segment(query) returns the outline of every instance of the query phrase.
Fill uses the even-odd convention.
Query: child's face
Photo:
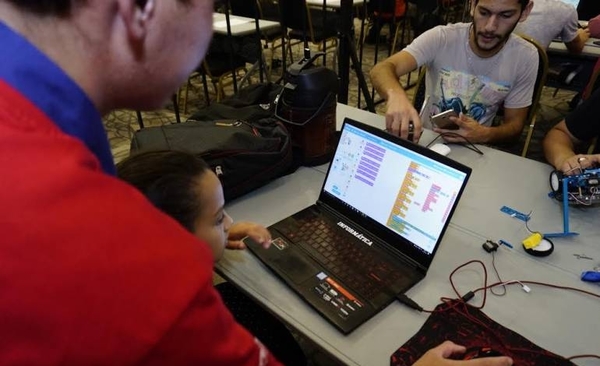
[[[206,242],[212,248],[215,263],[222,257],[227,241],[228,231],[232,223],[232,219],[224,210],[224,199],[222,187],[220,181],[212,171],[204,173],[197,183],[196,193],[199,200],[201,214],[196,220],[194,226],[194,232],[195,236]]]

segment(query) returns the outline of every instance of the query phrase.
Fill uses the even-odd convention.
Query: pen
[[[506,246],[512,249],[513,247],[513,245],[501,239],[498,242],[501,244]]]

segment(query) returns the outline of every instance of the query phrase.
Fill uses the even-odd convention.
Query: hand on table
[[[263,226],[252,222],[236,222],[230,227],[228,235],[228,241],[226,247],[228,249],[245,249],[246,247],[242,240],[244,238],[248,236],[258,243],[259,243],[266,249],[271,245],[271,235],[267,229]]]
[[[594,154],[590,155],[584,154],[578,154],[566,158],[560,166],[560,170],[567,175],[580,174],[583,169],[591,168],[600,165],[600,154]]]
[[[450,360],[448,358],[455,354],[460,354],[465,352],[466,348],[450,341],[446,341],[438,346],[427,351],[413,366],[509,366],[513,364],[512,359],[504,356],[500,357],[492,357],[469,360],[462,361],[458,360]]]

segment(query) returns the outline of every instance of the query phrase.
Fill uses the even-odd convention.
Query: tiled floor
[[[547,130],[564,116],[568,109],[568,103],[575,93],[567,91],[560,91],[553,97],[554,90],[545,88],[543,94],[536,127],[528,156],[533,159],[543,161],[541,146],[541,140]],[[115,159],[117,162],[128,156],[131,139],[135,130],[139,129],[135,112],[129,111],[116,111],[104,117],[106,128]],[[338,363],[329,357],[308,340],[298,336],[297,338],[309,358],[309,365],[337,365]],[[197,77],[189,87],[188,95],[187,112],[181,116],[183,121],[205,104],[201,83]],[[172,105],[167,105],[164,109],[154,112],[143,112],[144,125],[150,126],[174,123],[175,119]],[[356,74],[351,72],[349,91],[349,105],[356,106],[361,98],[363,108],[365,104],[363,96],[359,97]],[[375,58],[374,46],[365,44],[362,69],[369,85],[368,73]],[[508,147],[509,151],[520,153],[522,142],[513,146]],[[387,56],[387,49],[384,44],[379,54],[379,61]],[[385,103],[377,104],[376,112],[383,114],[385,110]],[[294,53],[297,61],[301,54],[301,48],[296,48]],[[273,71],[276,76],[281,75],[281,68]],[[416,74],[412,74],[412,82],[416,81]]]

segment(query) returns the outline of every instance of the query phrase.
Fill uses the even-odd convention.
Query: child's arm
[[[271,243],[271,236],[268,230],[264,226],[250,222],[237,222],[230,227],[228,235],[228,242],[226,246],[227,249],[246,249],[246,245],[241,240],[247,236],[251,237],[255,241],[262,244],[265,249],[269,247]]]

